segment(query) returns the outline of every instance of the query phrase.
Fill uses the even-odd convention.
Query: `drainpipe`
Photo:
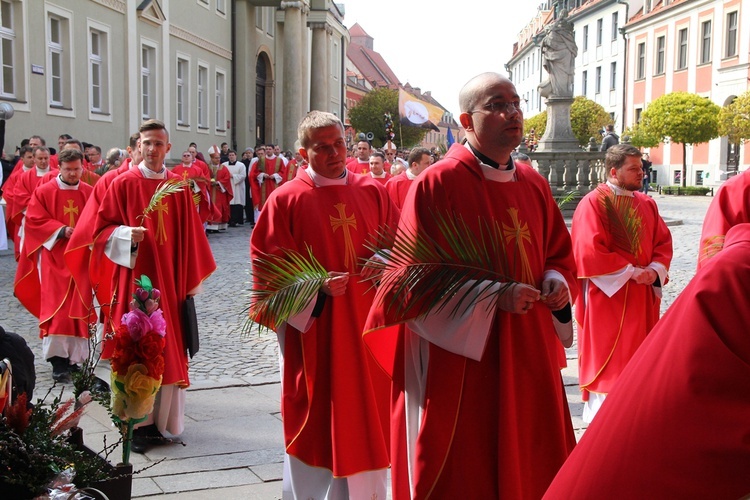
[[[625,120],[627,108],[627,73],[628,65],[627,67],[628,55],[628,43],[625,30],[625,26],[630,18],[628,17],[629,11],[629,3],[622,0],[617,0],[616,4],[625,5],[625,16],[623,26],[620,30],[624,43],[624,65],[622,73],[623,75],[623,87],[622,110],[622,126],[621,135],[625,128]]]
[[[237,32],[236,27],[237,23],[236,14],[236,0],[231,0],[231,46],[232,56],[230,64],[231,72],[231,81],[230,85],[231,101],[232,104],[230,114],[231,123],[230,138],[231,149],[237,151],[237,126],[236,113],[237,103],[236,99],[237,95],[237,65],[236,61],[237,55]]]

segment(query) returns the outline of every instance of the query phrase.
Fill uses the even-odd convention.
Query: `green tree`
[[[393,141],[400,148],[410,148],[419,144],[426,134],[427,129],[399,124],[398,103],[398,91],[386,88],[378,88],[365,95],[359,103],[350,110],[348,114],[351,125],[359,132],[366,133],[371,132],[375,135],[372,141],[373,147],[381,147],[386,143],[385,114],[390,113],[392,118],[395,137]]]
[[[750,139],[750,91],[747,91],[734,99],[731,103],[721,108],[718,119],[719,131],[719,135],[728,137],[731,142],[735,143]]]
[[[630,143],[637,148],[649,148],[658,146],[661,142],[661,137],[649,135],[644,128],[638,122],[632,126],[627,128],[623,133],[623,136],[630,136]]]
[[[571,127],[574,134],[580,145],[584,146],[588,145],[590,137],[594,137],[599,143],[601,140],[601,129],[611,122],[611,118],[601,105],[583,96],[576,96],[570,108]],[[542,137],[546,128],[547,116],[547,112],[545,111],[524,121],[524,129],[527,133],[533,127],[538,139]]]
[[[644,112],[642,116],[641,126],[645,134],[652,137],[659,137],[662,142],[669,140],[682,145],[683,160],[682,167],[682,186],[686,187],[686,145],[704,143],[718,136],[718,118],[720,107],[708,99],[692,93],[684,92],[673,92],[664,95],[653,101]]]

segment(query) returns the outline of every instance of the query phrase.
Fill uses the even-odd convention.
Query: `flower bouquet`
[[[113,334],[114,349],[110,359],[112,369],[111,382],[111,408],[113,421],[120,427],[123,439],[123,464],[129,464],[134,425],[144,421],[153,410],[155,397],[160,387],[164,370],[164,354],[166,323],[159,305],[160,291],[152,286],[150,279],[143,274],[140,279],[135,280],[137,287],[130,304],[131,311],[123,315],[121,325]]]

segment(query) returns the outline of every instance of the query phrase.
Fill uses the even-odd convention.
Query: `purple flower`
[[[151,297],[153,300],[157,300],[159,299],[161,294],[159,289],[153,288],[151,292]]]
[[[122,323],[126,325],[133,341],[137,342],[147,333],[152,330],[152,324],[148,316],[144,312],[139,309],[135,309],[130,312],[123,315],[122,319]]]
[[[157,333],[161,336],[164,337],[166,333],[166,322],[163,316],[163,312],[161,309],[157,309],[151,314],[150,319],[152,330]]]

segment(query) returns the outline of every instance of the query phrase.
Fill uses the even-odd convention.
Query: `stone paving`
[[[242,334],[249,278],[249,257],[248,244],[251,228],[247,225],[208,236],[218,265],[217,271],[204,284],[203,292],[196,297],[201,335],[201,350],[191,362],[191,389],[188,395],[186,431],[182,438],[188,446],[158,448],[146,455],[133,458],[136,465],[145,465],[161,458],[167,459],[134,480],[134,497],[174,494],[182,498],[275,498],[280,496],[281,461],[283,452],[279,411],[278,349],[274,334],[253,331]],[[662,215],[669,224],[674,243],[674,257],[670,271],[670,282],[664,288],[663,312],[693,277],[702,222],[711,198],[654,195]],[[36,321],[13,297],[12,285],[16,267],[11,250],[0,253],[0,325],[25,337],[36,356],[37,386],[35,397],[43,396],[51,382],[51,367],[41,357],[41,348]],[[577,385],[576,344],[567,351],[570,366],[563,373],[577,435],[581,435],[586,427],[580,419],[582,405]],[[96,407],[82,426],[93,435],[111,433],[106,412]],[[194,491],[192,496],[181,492]]]

